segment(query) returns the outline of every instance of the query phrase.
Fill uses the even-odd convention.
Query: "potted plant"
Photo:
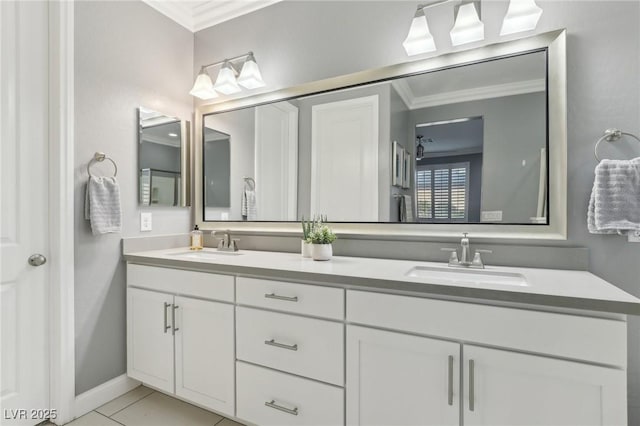
[[[313,229],[309,237],[312,244],[312,259],[319,261],[323,261],[330,260],[332,256],[332,244],[337,238],[329,226],[321,224]]]
[[[312,256],[311,252],[312,246],[310,242],[309,238],[313,229],[314,221],[310,220],[306,221],[303,215],[301,222],[303,233],[303,237],[301,241],[301,253],[304,258],[311,258]]]

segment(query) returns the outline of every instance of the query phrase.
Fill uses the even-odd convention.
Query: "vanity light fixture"
[[[534,0],[510,0],[509,6],[501,28],[500,34],[501,36],[535,29],[542,14],[542,9],[538,7]]]
[[[456,46],[482,40],[484,39],[484,24],[480,19],[480,1],[473,2],[463,2],[462,4],[455,6],[455,23],[450,33],[450,35],[453,46]]]
[[[425,12],[429,8],[450,3],[454,4],[454,25],[450,32],[451,41],[453,46],[457,46],[477,41],[484,40],[484,24],[481,20],[481,0],[435,0],[423,5],[418,5],[411,24],[408,35],[402,44],[408,56],[412,56],[437,50],[434,39],[429,29]],[[535,29],[543,10],[537,6],[535,0],[510,0],[507,13],[503,21],[500,33],[501,36]]]
[[[240,86],[250,90],[265,86],[258,66],[252,51],[245,54],[221,61],[202,66],[190,94],[201,99],[206,100],[212,99],[221,94],[229,95],[237,93],[242,90]],[[209,75],[207,69],[218,65],[222,65],[214,84]],[[241,72],[237,72],[234,62],[242,60],[244,60]]]
[[[410,27],[409,32],[403,43],[403,46],[408,56],[412,56],[423,53],[431,52],[436,50],[434,39],[429,29],[423,6],[418,6]]]

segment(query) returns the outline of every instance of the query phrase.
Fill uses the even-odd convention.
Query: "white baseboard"
[[[141,384],[139,381],[131,379],[125,373],[77,396],[75,400],[75,417],[77,418],[128,392]]]

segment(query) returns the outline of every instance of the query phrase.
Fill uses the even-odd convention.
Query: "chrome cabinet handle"
[[[294,302],[298,302],[298,297],[296,296],[290,297],[286,296],[276,295],[275,293],[271,293],[269,294],[265,294],[264,296],[265,298],[281,300],[286,301]]]
[[[298,350],[298,346],[297,344],[291,345],[284,344],[282,343],[276,342],[274,338],[270,340],[266,340],[263,342],[267,345],[276,347],[289,350],[296,351]]]
[[[477,249],[476,248],[475,253],[481,253],[492,254],[493,252],[492,250],[484,249]]]
[[[176,310],[180,307],[176,305],[173,305],[172,312],[172,335],[175,335],[175,332],[180,330],[176,326],[176,319],[175,321],[176,314]]]
[[[297,416],[298,414],[298,409],[296,406],[294,409],[290,409],[276,404],[274,399],[269,402],[265,402],[265,406],[293,415]]]
[[[475,404],[474,400],[475,398],[475,380],[474,375],[475,364],[473,359],[470,359],[469,362],[469,410],[474,412]]]
[[[454,357],[450,355],[448,357],[448,405],[453,405],[453,377]]]
[[[172,304],[164,302],[164,333],[166,334],[168,329],[172,328],[170,327],[172,326],[168,325],[168,315],[167,308],[171,306],[171,305]]]

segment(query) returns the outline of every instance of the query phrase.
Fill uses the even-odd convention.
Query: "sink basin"
[[[214,250],[186,250],[178,252],[170,253],[166,255],[173,256],[182,258],[200,260],[213,259],[223,257],[232,257],[242,255],[242,253],[238,252],[212,251]]]
[[[491,284],[496,285],[519,286],[527,286],[527,282],[525,278],[522,274],[507,272],[491,271],[480,269],[460,269],[449,267],[439,267],[419,266],[409,270],[405,275],[409,277],[431,280],[436,283],[447,283],[459,285],[467,285],[474,286]]]

